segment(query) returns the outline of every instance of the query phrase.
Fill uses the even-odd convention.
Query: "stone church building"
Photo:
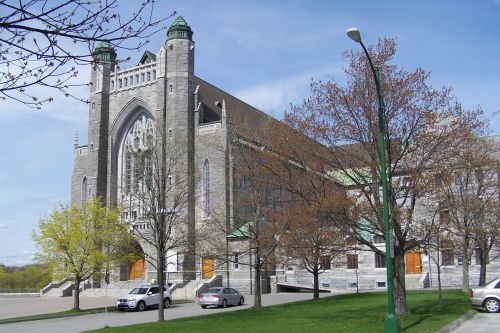
[[[280,126],[278,121],[194,75],[195,47],[192,30],[182,17],[178,17],[167,31],[167,41],[156,54],[146,51],[136,66],[121,70],[115,63],[117,53],[106,43],[101,43],[94,52],[101,62],[92,69],[89,105],[88,142],[85,146],[75,143],[71,198],[72,203],[79,204],[93,197],[101,197],[108,204],[122,207],[125,216],[137,230],[147,229],[147,213],[133,202],[132,198],[140,183],[132,153],[138,149],[147,150],[150,136],[154,136],[158,124],[164,124],[165,137],[174,145],[182,145],[183,151],[175,168],[175,176],[167,181],[174,183],[182,178],[188,184],[186,205],[176,213],[187,227],[188,243],[184,248],[168,252],[167,281],[180,284],[189,298],[203,285],[230,285],[250,294],[252,290],[252,271],[244,262],[252,261],[251,257],[238,257],[237,248],[244,246],[244,240],[236,239],[230,263],[220,264],[212,257],[198,253],[199,244],[196,233],[198,227],[215,218],[234,228],[238,218],[235,200],[241,180],[236,177],[234,133],[251,138],[262,123],[274,122]],[[363,251],[348,258],[342,268],[325,262],[325,272],[319,277],[322,289],[361,287],[367,289],[385,288],[386,277],[384,260],[371,252]],[[282,264],[267,268],[263,274],[264,292],[273,291],[280,284],[309,285],[312,277],[301,270],[293,258],[284,258]],[[143,258],[121,267],[115,274],[120,281],[136,281],[141,284],[156,278],[156,270]],[[414,276],[406,279],[416,286],[432,277],[425,273],[430,264],[423,254],[417,251],[407,254],[407,273]],[[151,257],[155,256],[154,249],[139,241],[142,250]],[[451,264],[458,278],[460,269],[458,259]],[[383,240],[373,239],[383,247]]]
[[[146,51],[136,66],[122,70],[115,64],[116,52],[106,43],[100,43],[94,53],[102,61],[92,69],[91,78],[88,137],[87,145],[75,144],[71,199],[72,203],[82,203],[93,197],[105,198],[106,203],[124,208],[124,217],[130,220],[136,229],[147,228],[147,218],[139,206],[127,205],[139,181],[134,169],[133,150],[140,146],[147,150],[147,136],[154,133],[157,123],[165,119],[165,135],[172,144],[183,144],[184,151],[174,171],[188,183],[186,204],[179,213],[179,218],[191,227],[188,248],[195,249],[195,230],[197,226],[212,218],[213,212],[217,212],[217,219],[233,223],[233,192],[234,186],[229,124],[245,124],[240,130],[249,133],[259,124],[271,120],[269,116],[194,75],[195,49],[191,29],[182,17],[177,17],[167,32],[167,41],[156,54]],[[168,281],[186,284],[193,280],[211,280],[218,274],[225,280],[229,277],[228,268],[238,276],[244,275],[230,264],[219,268],[213,258],[198,256],[195,250],[187,255],[185,250],[178,253],[174,249],[168,253]],[[149,281],[156,278],[156,270],[142,258],[120,268],[120,280],[136,280]],[[250,275],[246,273],[239,283],[244,291],[249,291]],[[154,250],[141,242],[142,250],[154,259]],[[242,266],[239,270],[249,270]]]

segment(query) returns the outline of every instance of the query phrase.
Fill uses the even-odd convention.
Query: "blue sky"
[[[196,45],[195,71],[196,75],[279,118],[291,103],[299,103],[307,95],[310,79],[343,81],[343,66],[342,51],[360,47],[346,37],[345,30],[354,25],[361,30],[364,42],[370,44],[383,37],[397,37],[398,53],[393,62],[410,70],[420,66],[431,73],[430,82],[434,87],[449,86],[467,109],[482,106],[491,119],[493,134],[500,134],[500,118],[492,114],[500,109],[500,0],[466,1],[294,1],[196,1],[184,0],[180,1],[158,1],[158,12],[166,15],[175,9],[193,28]],[[36,249],[31,240],[31,233],[40,217],[60,202],[69,202],[73,152],[74,132],[78,131],[81,145],[86,143],[87,105],[56,95],[56,101],[38,112],[9,101],[0,101],[0,138],[4,148],[0,166],[0,264],[17,265],[29,263]],[[166,39],[166,31],[153,36],[147,49],[155,53]],[[131,57],[134,64],[144,50],[119,54],[122,58]],[[79,80],[88,81],[89,70],[82,67]],[[82,87],[75,92],[86,99],[87,89]],[[122,12],[132,9],[123,7]]]

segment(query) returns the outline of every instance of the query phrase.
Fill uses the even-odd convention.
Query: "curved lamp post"
[[[388,198],[385,152],[384,131],[383,106],[383,101],[381,93],[379,75],[379,69],[377,65],[373,65],[371,58],[361,39],[360,31],[356,28],[349,28],[347,32],[348,37],[361,45],[368,60],[374,77],[378,100],[379,143],[380,151],[381,172],[383,196],[383,215],[385,230],[386,260],[387,283],[388,303],[388,314],[384,321],[384,333],[396,333],[400,332],[400,325],[395,310],[394,296],[393,273],[391,255],[391,245]]]

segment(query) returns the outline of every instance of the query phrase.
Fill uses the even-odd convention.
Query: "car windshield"
[[[138,294],[142,295],[146,294],[146,293],[148,289],[149,288],[135,288],[128,294]]]
[[[213,289],[208,289],[208,290],[203,293],[205,294],[217,294],[219,293],[221,289],[219,288],[211,288]]]

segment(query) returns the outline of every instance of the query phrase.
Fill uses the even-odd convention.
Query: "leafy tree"
[[[164,24],[175,12],[166,17],[156,18],[155,2],[151,0],[144,0],[128,15],[121,14],[118,9],[120,2],[116,0],[68,0],[55,2],[43,0],[6,0],[0,2],[0,81],[0,99],[11,99],[35,108],[41,108],[43,103],[52,101],[53,97],[41,95],[37,88],[44,87],[53,88],[64,95],[80,99],[71,94],[71,88],[82,84],[75,83],[74,78],[79,75],[78,65],[93,63],[95,46],[98,42],[109,42],[113,48],[129,50],[138,49],[149,42],[148,38],[157,32],[165,29]]]
[[[273,128],[273,139],[269,150],[274,153],[267,159],[265,164],[268,170],[275,175],[277,187],[285,194],[282,198],[282,203],[277,210],[276,219],[286,226],[280,236],[280,247],[283,254],[289,257],[300,260],[302,267],[313,275],[313,299],[319,299],[319,275],[331,266],[333,260],[337,265],[344,260],[347,247],[345,242],[346,234],[340,229],[336,225],[353,219],[356,214],[354,207],[354,200],[348,196],[347,189],[330,176],[329,172],[325,170],[322,160],[312,157],[310,151],[327,151],[317,142],[292,130],[288,127]]]
[[[280,237],[287,228],[287,222],[280,219],[277,212],[284,204],[285,196],[281,190],[275,172],[269,168],[270,161],[274,161],[276,156],[262,146],[256,146],[248,141],[242,140],[238,151],[235,150],[235,159],[237,167],[235,173],[235,179],[241,180],[241,185],[235,197],[236,219],[237,233],[239,229],[243,237],[248,243],[247,250],[239,252],[244,256],[251,258],[247,263],[240,261],[242,265],[250,265],[253,271],[254,286],[253,290],[254,298],[254,309],[262,308],[262,272],[266,270],[267,266],[275,264],[275,255],[280,243]]]
[[[0,288],[11,289],[40,289],[47,285],[51,280],[51,272],[48,268],[41,265],[33,264],[35,265],[28,265],[20,267],[11,267],[3,268],[0,264]]]
[[[331,269],[332,262],[339,263],[344,260],[346,249],[345,238],[341,232],[335,227],[331,221],[330,216],[332,208],[327,206],[339,204],[346,201],[337,200],[342,196],[332,194],[328,203],[318,202],[297,201],[289,208],[284,211],[281,220],[286,220],[288,227],[281,236],[281,244],[282,252],[288,257],[299,260],[303,268],[313,275],[313,299],[319,299],[319,275],[325,271]],[[330,211],[326,217],[325,211]]]
[[[405,284],[405,253],[418,245],[419,241],[413,234],[413,213],[420,200],[428,195],[430,178],[427,172],[433,165],[457,152],[466,139],[462,134],[465,128],[473,125],[465,122],[460,108],[451,107],[452,97],[449,89],[433,89],[428,82],[429,74],[419,67],[411,73],[391,63],[396,53],[396,43],[394,39],[379,40],[376,46],[368,48],[374,63],[380,67],[381,88],[385,104],[383,118],[385,129],[386,155],[390,217],[394,255],[392,262],[394,269],[395,301],[397,314],[407,312]],[[385,251],[363,236],[367,233],[384,234],[378,129],[377,94],[368,62],[363,52],[345,52],[346,65],[345,72],[347,79],[345,84],[334,82],[312,82],[311,87],[311,96],[298,106],[292,106],[292,110],[285,115],[285,121],[298,131],[323,144],[327,149],[309,150],[310,158],[323,161],[323,170],[330,170],[333,178],[357,190],[359,197],[357,207],[361,218],[347,223],[337,223],[336,226],[376,253],[385,256]]]
[[[462,148],[457,156],[448,158],[437,166],[434,170],[437,181],[437,187],[435,199],[442,205],[448,216],[446,227],[456,249],[461,256],[463,269],[462,288],[465,292],[469,290],[469,267],[472,257],[475,251],[480,264],[480,273],[479,284],[483,286],[486,282],[486,265],[496,258],[492,250],[498,241],[500,234],[500,221],[498,215],[499,201],[498,178],[498,169],[499,163],[497,159],[499,145],[493,138],[481,137],[484,131],[468,132],[469,137],[468,144]]]
[[[33,238],[39,250],[35,258],[52,270],[56,274],[63,277],[72,276],[74,283],[74,309],[79,310],[80,282],[100,274],[103,267],[108,267],[111,262],[118,259],[117,252],[109,249],[115,249],[132,241],[132,237],[128,231],[127,226],[119,221],[120,213],[116,210],[103,207],[99,197],[84,203],[83,207],[76,205],[69,206],[63,205],[53,209],[49,216],[41,219],[37,228],[33,233]]]

